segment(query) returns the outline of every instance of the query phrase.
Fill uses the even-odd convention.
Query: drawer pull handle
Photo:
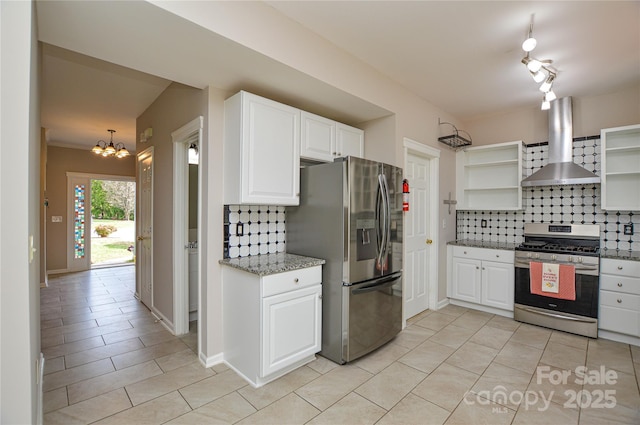
[[[465,256],[467,253],[467,251],[464,251]]]
[[[294,283],[296,283],[296,285],[299,281],[299,279],[298,278],[294,278]]]
[[[623,268],[623,266],[617,266],[618,271],[619,270],[622,270]]]
[[[498,258],[501,256],[498,254],[496,254],[496,257]]]
[[[623,284],[619,282],[617,285],[618,287],[622,287],[623,285]]]
[[[617,299],[617,303],[622,303],[622,299]]]

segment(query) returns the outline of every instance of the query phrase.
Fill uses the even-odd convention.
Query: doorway
[[[67,215],[68,219],[67,228],[67,271],[71,272],[84,271],[91,269],[94,265],[94,251],[103,251],[103,246],[92,246],[95,226],[93,222],[93,214],[94,196],[98,198],[105,194],[100,192],[103,188],[102,184],[93,185],[95,181],[106,182],[112,182],[113,186],[124,185],[135,193],[135,177],[67,172]],[[118,225],[117,220],[108,220],[102,223],[105,237],[112,236],[112,240],[107,240],[103,245],[108,245],[108,241],[114,242],[116,234],[120,231],[119,239],[129,239],[124,228],[129,226]],[[126,215],[133,219],[131,209],[135,203],[125,206],[124,210],[117,204],[123,202],[111,199],[111,206],[114,210],[106,212],[109,218],[122,218]],[[106,248],[113,253],[112,259],[120,256],[123,261],[132,260],[133,256],[129,248],[132,244],[132,238],[127,245],[120,250],[120,244]],[[122,213],[115,213],[115,209],[122,210]],[[96,238],[100,238],[100,234],[96,233]],[[105,218],[103,213],[101,218]]]
[[[176,336],[189,333],[189,322],[193,319],[199,323],[201,319],[201,269],[202,263],[198,243],[201,239],[202,167],[189,162],[194,162],[197,155],[199,163],[202,144],[203,117],[199,116],[172,133],[174,166],[173,187],[174,198],[173,205],[173,222],[174,300],[174,328]]]
[[[91,179],[90,186],[91,191],[90,208],[91,225],[90,244],[91,267],[110,267],[134,263],[135,258],[134,248],[135,244],[135,210],[136,194],[135,181],[119,180]]]
[[[405,157],[404,172],[410,186],[409,211],[405,213],[404,257],[404,321],[429,308],[436,309],[437,299],[438,219],[438,172],[440,151],[409,139],[404,138]]]

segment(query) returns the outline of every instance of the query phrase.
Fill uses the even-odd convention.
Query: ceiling
[[[493,1],[267,1],[268,5],[363,61],[432,104],[464,121],[514,108],[538,107],[542,96],[521,61],[524,54],[520,47],[533,16],[533,33],[539,43],[532,56],[552,60],[558,75],[553,89],[558,96],[588,97],[616,91],[640,82],[640,1]],[[175,28],[166,42],[167,50],[175,40],[201,40],[210,50],[215,45],[220,55],[235,60],[203,62],[178,74],[161,75],[155,72],[152,59],[139,62],[138,71],[91,57],[93,51],[58,23],[63,15],[68,20],[70,6],[80,15],[91,9],[100,19],[92,21],[85,16],[73,23],[83,34],[98,30],[101,25],[110,33],[108,14],[113,13],[120,27],[111,40],[115,46],[119,35],[133,41],[124,13],[134,14],[133,6],[120,2],[112,3],[104,10],[94,2],[67,2],[64,7],[48,2],[38,2],[38,21],[40,40],[44,42],[42,65],[42,123],[49,131],[49,143],[73,146],[90,146],[108,137],[107,128],[116,129],[114,140],[125,142],[129,150],[135,147],[135,119],[150,105],[172,80],[202,88],[205,80],[227,90],[261,88],[266,93],[288,84],[292,89],[280,92],[280,98],[289,96],[301,108],[306,101],[312,111],[354,123],[381,116],[388,112],[369,104],[354,101],[350,96],[289,68],[194,25]],[[140,2],[135,5],[145,17],[145,23],[133,18],[129,26],[139,28],[167,18],[155,6]],[[101,57],[108,60],[109,52],[106,43]]]

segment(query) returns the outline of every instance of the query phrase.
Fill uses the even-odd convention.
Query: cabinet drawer
[[[631,277],[636,277],[640,276],[640,262],[636,261],[619,260],[611,259],[603,259],[601,263],[601,273],[608,274],[612,274]]]
[[[616,307],[624,309],[628,309],[632,310],[636,312],[640,311],[640,296],[617,292],[613,292],[604,290],[600,290],[600,305],[605,306]]]
[[[315,284],[321,283],[322,279],[322,266],[315,266],[313,267],[306,268],[265,276],[262,279],[262,296],[265,297],[302,288]]]
[[[452,253],[454,257],[466,258],[491,261],[497,262],[512,263],[514,262],[514,251],[492,249],[472,247],[457,246],[453,246]]]
[[[625,334],[640,336],[640,315],[637,311],[614,307],[606,306],[601,306],[600,310],[598,327],[602,329]]]
[[[631,294],[640,295],[640,278],[602,274],[600,280],[600,288],[604,290],[620,292]]]

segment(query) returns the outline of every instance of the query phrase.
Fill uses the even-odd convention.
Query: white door
[[[91,228],[90,212],[91,208],[91,198],[90,183],[91,179],[85,175],[74,175],[68,172],[67,176],[68,188],[68,198],[69,202],[67,210],[68,219],[67,224],[68,245],[67,267],[69,271],[78,271],[89,270],[91,266],[90,260],[91,256],[90,248]]]
[[[429,243],[431,237],[428,230],[430,209],[428,192],[429,184],[429,160],[415,155],[409,154],[406,161],[404,173],[410,184],[409,211],[405,213],[405,245],[404,270],[404,312],[405,320],[429,308],[428,279],[428,250],[434,246]]]
[[[138,155],[139,197],[139,212],[137,246],[137,261],[139,292],[141,301],[151,309],[153,305],[153,274],[152,270],[153,260],[153,247],[152,243],[153,223],[153,147],[144,151]]]

